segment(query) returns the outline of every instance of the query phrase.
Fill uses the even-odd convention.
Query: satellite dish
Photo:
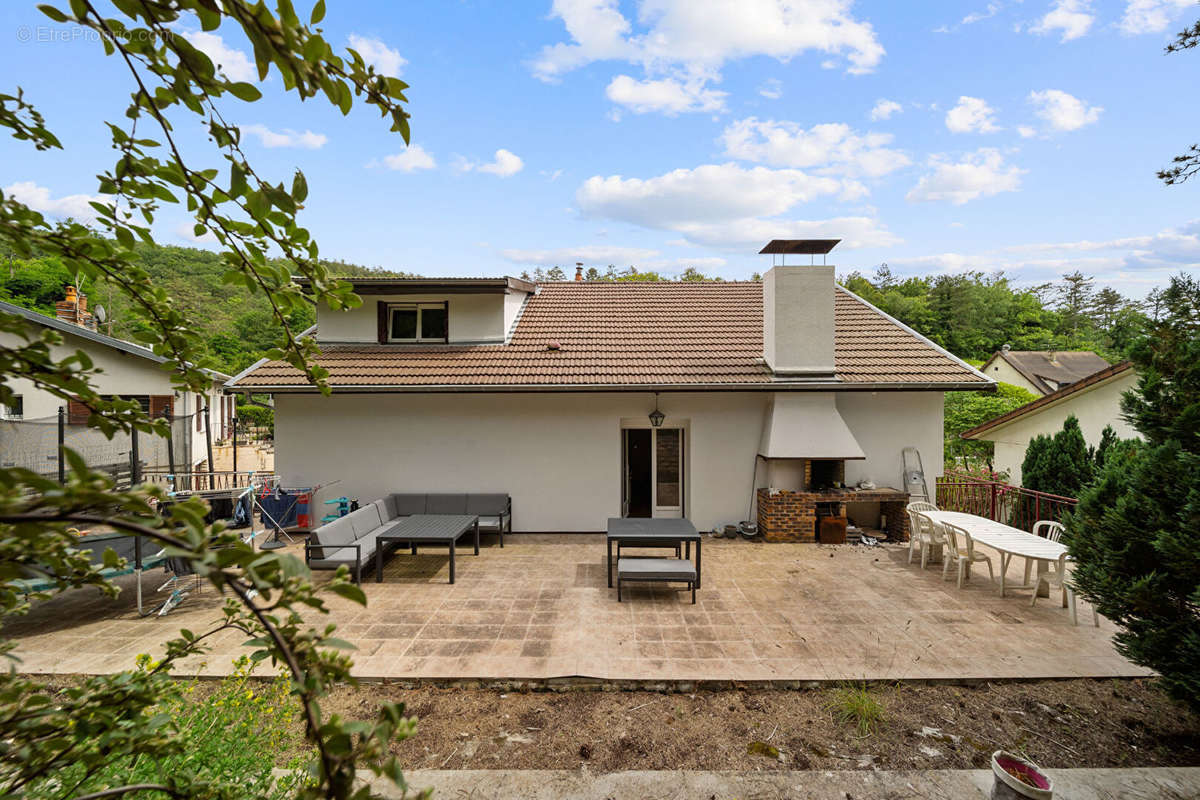
[[[101,323],[105,322],[107,317],[107,313],[105,309],[101,304],[94,307],[94,316],[97,321]]]

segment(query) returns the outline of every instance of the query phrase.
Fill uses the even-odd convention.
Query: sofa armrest
[[[322,544],[309,542],[305,541],[305,563],[308,564],[313,550],[323,550],[327,549],[334,550],[346,548],[353,548],[356,553],[356,561],[361,560],[361,552],[362,546],[356,542],[353,544]],[[324,558],[323,553],[317,557]]]

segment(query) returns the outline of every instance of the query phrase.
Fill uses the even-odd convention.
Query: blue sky
[[[1195,102],[1200,51],[1164,56],[1163,45],[1200,16],[1195,0],[984,0],[908,3],[831,0],[693,0],[397,3],[332,1],[322,26],[329,40],[349,46],[411,84],[412,147],[365,108],[344,117],[321,102],[301,103],[271,77],[258,104],[228,103],[226,116],[242,126],[258,170],[283,180],[298,166],[308,177],[311,197],[302,217],[328,257],[431,275],[516,274],[539,265],[637,266],[673,273],[690,264],[724,278],[743,278],[770,265],[757,251],[768,238],[829,237],[846,240],[832,258],[844,272],[887,264],[899,275],[1000,268],[1022,283],[1042,282],[1077,268],[1129,294],[1141,295],[1172,273],[1200,266],[1200,182],[1165,188],[1153,173],[1200,136],[1200,105]],[[0,142],[0,187],[50,214],[78,213],[113,159],[103,120],[121,118],[128,77],[95,41],[73,38],[22,0],[0,7],[10,45],[0,49],[3,92],[21,86],[63,141],[67,151],[41,154],[14,140]],[[234,78],[246,78],[248,47],[231,28],[192,39]],[[185,215],[164,214],[157,232],[165,243],[191,244]],[[200,131],[184,124],[191,161],[218,166]]]

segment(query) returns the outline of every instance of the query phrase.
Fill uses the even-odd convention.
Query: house
[[[536,284],[510,277],[435,279],[349,278],[365,304],[351,311],[318,310],[316,334],[333,393],[324,397],[285,361],[260,361],[230,381],[227,390],[273,393],[276,412],[276,468],[285,485],[314,485],[340,479],[337,492],[370,500],[389,492],[507,492],[512,496],[514,528],[521,531],[601,531],[614,516],[686,516],[701,529],[755,517],[755,490],[761,487],[772,502],[788,496],[767,488],[803,493],[868,480],[881,488],[901,486],[901,448],[916,445],[924,457],[930,487],[942,464],[944,391],[994,388],[993,381],[837,284],[832,265],[782,266],[772,268],[760,282],[590,282],[581,280]],[[844,495],[845,502],[861,502],[874,517],[890,508],[890,524],[903,524],[893,505],[908,495]],[[789,253],[826,253],[836,240],[772,242]],[[781,538],[813,540],[811,518],[772,534]]]
[[[1137,375],[1130,362],[1126,361],[1108,367],[1025,405],[983,423],[961,434],[962,438],[995,442],[994,468],[999,471],[1009,471],[1011,484],[1021,485],[1021,468],[1029,442],[1039,434],[1052,435],[1061,430],[1069,415],[1077,416],[1085,440],[1091,446],[1098,446],[1104,428],[1109,425],[1120,438],[1133,438],[1138,435],[1121,416],[1120,401],[1122,394],[1136,386]]]
[[[1006,346],[992,356],[980,369],[984,374],[997,381],[1022,387],[1039,396],[1047,395],[1084,378],[1109,366],[1109,362],[1090,351],[1013,351]]]
[[[174,416],[173,443],[176,469],[188,469],[206,458],[205,427],[210,427],[214,441],[230,436],[235,399],[221,394],[227,375],[209,369],[213,388],[203,395],[177,391],[162,364],[167,360],[148,348],[98,332],[96,318],[87,308],[87,296],[68,286],[65,299],[56,303],[56,318],[5,302],[0,302],[0,314],[23,318],[35,332],[47,328],[62,334],[63,344],[51,348],[55,359],[82,350],[102,372],[93,378],[93,384],[101,394],[139,400],[144,410],[156,416],[165,413]],[[65,445],[83,455],[90,467],[114,469],[129,464],[130,443],[126,435],[109,440],[99,432],[86,426],[89,411],[82,403],[65,401],[23,379],[9,381],[16,396],[11,406],[0,407],[0,466],[28,468],[44,474],[57,474],[57,435],[59,408],[63,408]],[[139,459],[145,468],[169,468],[171,461],[164,440],[143,435],[139,440]],[[24,345],[24,338],[0,331],[0,348]]]

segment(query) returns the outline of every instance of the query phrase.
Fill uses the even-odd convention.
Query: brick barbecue
[[[886,518],[886,530],[891,541],[906,541],[908,537],[908,521],[905,507],[909,501],[908,493],[889,488],[862,489],[818,488],[787,489],[761,488],[757,490],[757,522],[759,531],[768,542],[817,542],[816,531],[819,505],[832,504],[837,510],[837,516],[845,516],[844,503],[878,503],[881,515]],[[804,485],[810,486],[813,474],[812,462],[805,462]],[[841,482],[845,463],[832,462],[836,464],[834,481]]]

